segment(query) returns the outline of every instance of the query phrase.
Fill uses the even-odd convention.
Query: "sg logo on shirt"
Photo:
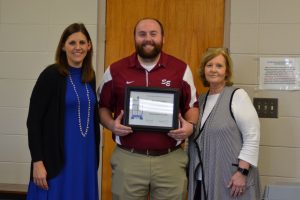
[[[162,78],[161,84],[164,85],[168,86],[168,88],[171,84],[171,80],[163,79]]]

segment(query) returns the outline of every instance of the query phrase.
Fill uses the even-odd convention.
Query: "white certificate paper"
[[[159,126],[172,127],[173,119],[174,95],[175,94],[163,93],[156,93],[142,92],[131,92],[130,100],[129,113],[129,124],[136,125]]]

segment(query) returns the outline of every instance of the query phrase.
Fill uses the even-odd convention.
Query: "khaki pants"
[[[186,199],[187,186],[186,167],[188,159],[187,154],[181,148],[165,155],[159,156],[150,156],[133,153],[127,151],[116,147],[111,157],[112,177],[112,188],[113,200],[146,200],[149,194],[151,200],[182,200]]]

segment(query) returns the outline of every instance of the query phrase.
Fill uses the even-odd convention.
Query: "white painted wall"
[[[234,82],[238,86],[246,89],[252,97],[278,98],[279,104],[279,119],[271,119],[261,118],[261,139],[259,165],[262,185],[284,182],[300,182],[300,91],[278,91],[258,90],[259,76],[259,58],[262,56],[291,56],[300,57],[300,0],[228,0],[230,3],[230,28],[229,47],[234,63]]]
[[[46,66],[54,62],[54,53],[60,37],[65,27],[74,22],[84,22],[91,36],[96,56],[97,38],[97,19],[98,15],[97,11],[98,7],[97,0],[0,0],[0,183],[10,183],[27,184],[29,179],[30,157],[27,142],[27,134],[26,123],[29,101],[32,89],[39,74]],[[94,55],[94,67],[96,67],[96,60]]]

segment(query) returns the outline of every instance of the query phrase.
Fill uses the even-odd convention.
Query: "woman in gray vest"
[[[200,70],[200,77],[203,82],[204,86],[209,87],[209,91],[199,97],[200,116],[197,127],[197,131],[189,138],[189,154],[190,158],[189,167],[189,200],[229,200],[233,199],[244,200],[258,200],[260,196],[260,188],[258,171],[257,166],[259,150],[260,130],[260,125],[257,113],[248,95],[245,90],[232,87],[231,76],[232,78],[232,61],[225,49],[220,48],[208,50],[204,55],[201,61]]]

